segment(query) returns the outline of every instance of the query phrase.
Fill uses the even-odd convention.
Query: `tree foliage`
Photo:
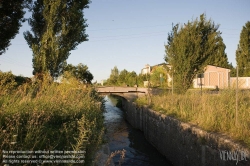
[[[173,72],[174,78],[174,85],[180,92],[184,92],[193,85],[193,80],[197,73],[202,73],[204,68],[207,64],[223,67],[228,67],[228,63],[227,56],[225,53],[225,45],[221,36],[221,32],[218,30],[219,26],[214,23],[211,19],[207,21],[205,14],[201,14],[199,20],[198,18],[181,26],[178,24],[173,27],[172,32],[168,36],[168,43],[165,47],[166,56],[164,60],[172,66],[170,72],[171,76]]]
[[[70,54],[70,51],[76,49],[77,45],[84,41],[87,41],[87,36],[85,33],[85,29],[87,26],[86,21],[84,18],[83,9],[88,8],[89,0],[36,0],[30,9],[32,12],[32,16],[29,20],[29,24],[31,27],[31,31],[27,31],[23,34],[29,46],[33,52],[33,67],[34,69],[33,74],[39,73],[48,72],[54,77],[59,76],[62,72],[66,64],[66,61]]]
[[[111,73],[109,79],[107,80],[107,84],[112,85],[117,85],[118,83],[119,71],[116,65],[112,70],[111,68]]]
[[[231,62],[229,65],[230,73],[230,77],[236,77],[237,73],[235,66],[234,68]]]
[[[25,21],[25,20],[23,17],[25,13],[24,9],[28,6],[31,1],[32,0],[0,0],[1,7],[0,10],[0,34],[1,38],[0,43],[0,55],[4,53],[7,50],[10,45],[10,40],[14,38],[18,32],[20,27],[21,27],[21,23]]]
[[[71,65],[73,64],[68,64],[64,69],[64,71],[68,71],[69,72],[76,78],[81,81],[81,82],[90,84],[93,79],[93,76],[88,69],[88,67],[87,66],[82,64],[81,62],[80,64],[76,65],[78,66]]]
[[[137,77],[137,85],[141,87],[144,87],[144,81],[150,80],[149,76],[150,78],[150,75],[143,74],[139,74]]]
[[[129,74],[129,72],[125,69],[121,71],[120,71],[117,81],[118,85],[124,85],[122,84],[126,85],[125,84],[127,85],[126,81]]]
[[[167,73],[166,69],[162,66],[155,66],[152,70],[152,74],[150,76],[150,82],[152,85],[153,86],[162,86],[167,87],[168,83],[167,82]]]
[[[131,71],[133,72],[129,72],[124,83],[129,86],[132,87],[138,84],[137,77],[137,75],[135,71]]]
[[[110,76],[105,83],[105,85],[120,86],[129,86],[131,87],[138,84],[143,85],[143,81],[140,80],[143,80],[144,76],[138,76],[135,71],[130,72],[125,69],[124,69],[121,71],[120,72],[116,66],[112,69],[111,68],[111,72]],[[140,81],[142,82],[139,82]]]
[[[248,21],[243,27],[240,35],[240,39],[237,50],[236,51],[236,58],[237,64],[239,71],[239,76],[244,76],[249,77],[250,75],[250,21]]]
[[[4,72],[0,71],[0,94],[7,94],[11,93],[11,92],[16,90],[20,85],[31,82],[31,79],[29,77],[17,76],[13,74],[12,73],[11,71],[7,72]]]

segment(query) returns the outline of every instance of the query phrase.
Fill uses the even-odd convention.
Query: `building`
[[[230,85],[230,69],[219,67],[211,65],[207,65],[205,68],[205,72],[201,74],[198,74],[194,80],[193,83],[194,88],[200,88],[201,86],[205,88],[228,88]]]
[[[148,63],[147,65],[144,65],[146,66],[142,69],[141,70],[141,74],[150,74],[151,72],[151,67]]]
[[[146,66],[142,69],[141,70],[141,74],[150,74],[150,75],[154,73],[157,69],[162,68],[163,68],[163,70],[159,75],[160,78],[158,79],[163,82],[165,81],[163,80],[167,78],[167,81],[168,83],[171,82],[172,79],[171,78],[167,71],[166,67],[170,67],[171,66],[165,63],[160,63],[162,64],[153,65],[155,66],[150,66],[149,64],[145,65]],[[155,86],[159,84],[159,81],[157,84],[156,82],[151,80],[150,83],[152,87],[152,85]],[[149,83],[148,81],[144,81],[144,87],[147,87]]]
[[[230,86],[230,69],[220,67],[211,65],[207,65],[204,70],[204,73],[201,74],[196,76],[196,77],[193,81],[193,87],[196,88],[200,88],[201,86],[205,88],[226,88]],[[142,74],[151,74],[157,66],[161,66],[166,65],[171,71],[171,66],[167,64],[164,63],[156,65],[152,66],[151,66],[147,64],[141,71]],[[168,86],[171,87],[172,85],[172,77],[174,77],[174,74],[173,76],[167,73],[167,78]],[[245,86],[249,87],[250,85],[250,79],[246,79],[246,80],[244,83]],[[147,86],[149,82],[145,81],[143,86]]]

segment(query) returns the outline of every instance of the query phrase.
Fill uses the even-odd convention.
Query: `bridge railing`
[[[96,90],[97,88],[97,92],[118,92],[122,93],[135,92],[147,93],[148,89],[146,88],[129,87],[128,87],[97,87]]]

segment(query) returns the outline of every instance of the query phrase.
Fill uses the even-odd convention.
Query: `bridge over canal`
[[[102,95],[108,95],[110,94],[120,96],[125,98],[129,100],[132,100],[142,96],[144,96],[148,94],[148,88],[131,87],[97,87],[96,89],[99,94]]]

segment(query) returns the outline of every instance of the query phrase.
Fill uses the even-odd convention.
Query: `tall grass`
[[[236,103],[235,90],[231,89],[221,91],[219,94],[203,94],[202,96],[198,93],[188,93],[184,95],[172,94],[165,94],[160,95],[152,96],[152,102],[150,106],[153,109],[167,115],[172,116],[180,120],[194,124],[199,126],[207,131],[216,132],[228,135],[230,137],[236,140],[245,143],[249,149],[250,147],[250,91],[242,91],[239,93],[238,106],[238,122],[236,126]],[[146,97],[144,98],[140,98],[136,101],[138,105],[147,105],[147,101]]]
[[[65,150],[69,151],[86,150],[85,161],[87,165],[91,165],[91,160],[95,151],[102,142],[102,138],[104,130],[103,125],[103,117],[102,110],[97,103],[101,101],[93,89],[87,88],[72,77],[68,76],[67,79],[62,80],[62,83],[55,83],[47,78],[42,81],[38,80],[34,82],[27,83],[20,86],[16,90],[11,93],[5,94],[0,96],[0,162],[2,159],[2,150],[29,151],[44,150]]]

